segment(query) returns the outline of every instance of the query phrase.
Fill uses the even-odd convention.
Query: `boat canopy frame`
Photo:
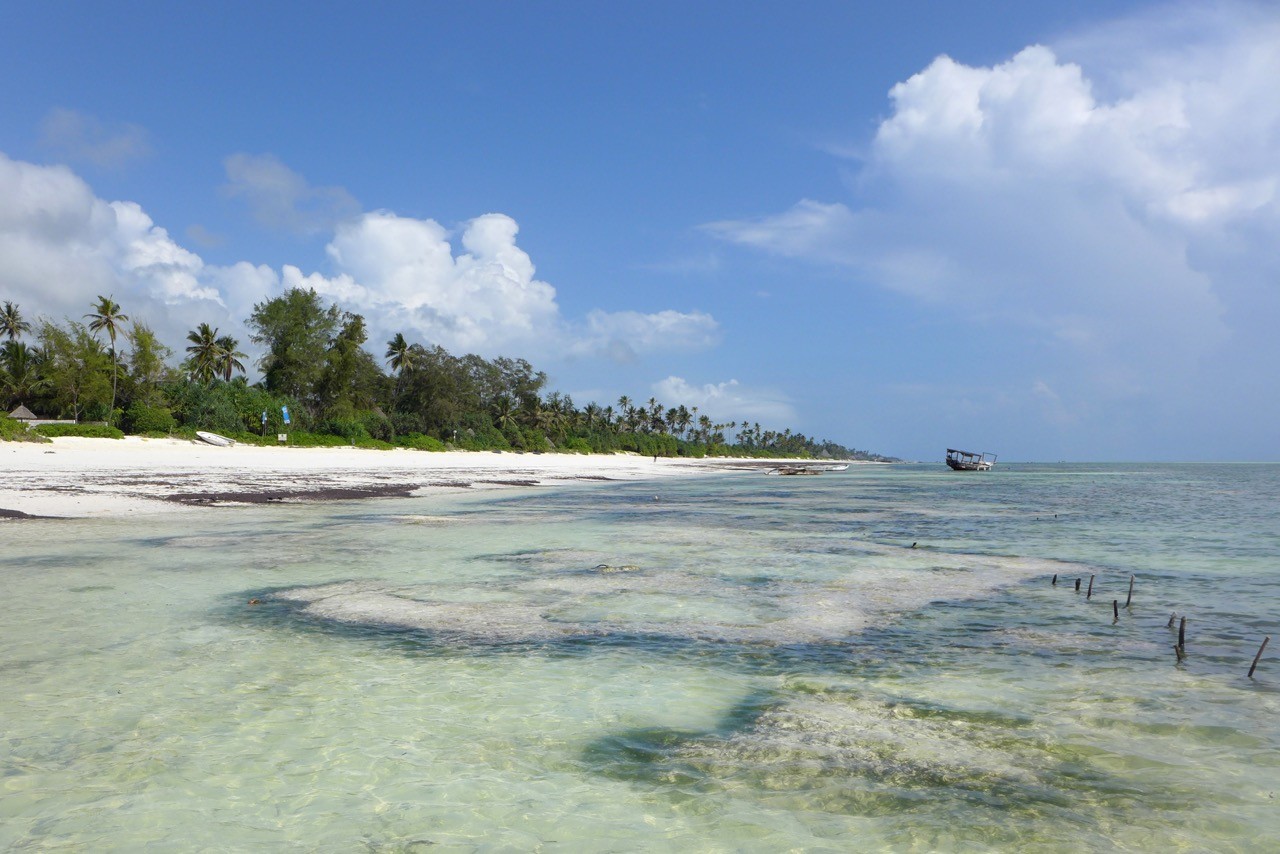
[[[986,452],[972,452],[948,447],[946,460],[947,464],[954,469],[961,470],[989,470],[997,460],[997,455]]]

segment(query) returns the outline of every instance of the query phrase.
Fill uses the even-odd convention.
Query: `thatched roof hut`
[[[16,420],[25,421],[29,421],[38,420],[36,415],[23,405],[19,405],[16,409],[9,413],[9,417]]]

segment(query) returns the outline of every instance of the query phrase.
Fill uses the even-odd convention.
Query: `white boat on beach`
[[[201,440],[209,444],[217,446],[226,447],[231,446],[235,444],[234,440],[220,435],[204,431],[196,431],[196,436]]]

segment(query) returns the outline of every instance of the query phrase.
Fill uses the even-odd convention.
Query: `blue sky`
[[[1278,459],[1280,274],[1280,10],[1273,4],[1025,4],[676,3],[72,4],[16,3],[0,8],[0,299],[14,299],[28,315],[80,317],[97,294],[109,293],[179,350],[186,331],[204,320],[243,339],[251,305],[295,285],[310,286],[369,320],[374,354],[394,332],[456,351],[528,356],[580,404],[630,397],[697,404],[715,417],[791,427],[868,450],[928,460],[954,445],[1025,460]]]

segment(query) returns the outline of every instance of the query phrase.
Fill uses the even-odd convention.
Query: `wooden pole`
[[[1077,578],[1075,582],[1075,592],[1079,593],[1081,585],[1081,579]]]
[[[1135,575],[1131,575],[1126,603],[1125,607],[1128,608],[1131,606],[1132,597],[1135,579]]]
[[[1118,600],[1113,600],[1113,613],[1114,617],[1113,622],[1118,622]]]
[[[1185,632],[1187,619],[1185,616],[1180,619],[1179,630],[1178,646],[1181,650],[1185,648]]]
[[[1176,654],[1178,662],[1182,662],[1185,657],[1185,650],[1180,646],[1176,645],[1173,647]]]
[[[1095,575],[1091,575],[1087,593],[1087,600],[1091,599],[1092,592]]]
[[[1176,612],[1170,614],[1171,615],[1167,624],[1167,628],[1172,628],[1176,619]]]
[[[1055,573],[1051,582],[1052,586],[1056,586],[1058,579],[1058,575]]]
[[[1270,636],[1264,637],[1264,639],[1253,661],[1250,669],[1248,673],[1248,678],[1252,679],[1257,666],[1261,658],[1266,647],[1270,640]]]

